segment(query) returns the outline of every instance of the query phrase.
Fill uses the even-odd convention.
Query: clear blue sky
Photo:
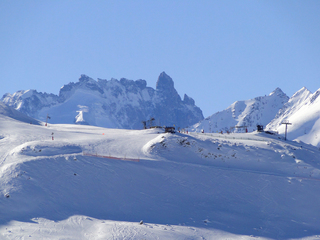
[[[314,93],[320,86],[320,0],[285,1],[271,0],[248,1],[194,0],[144,0],[87,1],[75,0],[52,1],[20,0],[0,0],[0,96],[20,90],[35,89],[42,92],[58,94],[60,87],[70,82],[77,82],[81,74],[85,74],[95,79],[127,78],[132,80],[145,79],[150,87],[155,87],[158,76],[163,71],[173,78],[177,90],[181,96],[185,93],[192,97],[203,111],[205,117],[224,109],[237,100],[244,100],[268,94],[278,86],[289,96],[304,86]]]

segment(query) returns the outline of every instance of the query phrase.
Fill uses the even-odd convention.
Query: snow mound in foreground
[[[37,156],[51,156],[69,154],[77,154],[82,153],[82,148],[78,146],[66,143],[62,143],[56,144],[52,141],[40,142],[36,142],[26,143],[19,146],[14,149],[11,153],[13,155],[19,154],[21,155],[32,156],[36,157]]]

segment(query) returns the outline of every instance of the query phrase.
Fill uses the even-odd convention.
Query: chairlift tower
[[[288,121],[288,120],[284,120],[281,124],[285,124],[286,125],[285,130],[285,142],[287,138],[287,125],[291,125],[293,124]]]

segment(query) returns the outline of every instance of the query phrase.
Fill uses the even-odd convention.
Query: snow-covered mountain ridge
[[[222,111],[216,113],[210,116],[196,124],[191,127],[191,131],[199,131],[203,130],[206,132],[230,132],[232,127],[243,127],[242,132],[246,128],[251,132],[256,129],[256,125],[262,125],[266,126],[275,116],[277,113],[290,98],[279,88],[277,88],[267,96],[263,96],[248,100],[242,101],[236,101],[226,109]],[[240,130],[234,129],[238,132]]]
[[[267,129],[271,129],[280,133],[278,134],[284,134],[285,126],[281,123],[285,120],[292,124],[288,126],[288,139],[294,139],[301,140],[307,143],[320,147],[320,89],[313,94],[308,90],[306,88],[302,88],[292,96],[289,100],[278,113],[272,121],[267,125]]]
[[[45,122],[48,113],[51,118],[50,123],[73,123],[115,128],[136,129],[144,128],[142,122],[155,117],[155,124],[163,126],[164,125],[184,127],[189,126],[203,119],[202,110],[195,105],[195,101],[185,94],[183,101],[175,89],[173,80],[164,72],[160,74],[157,82],[156,89],[148,87],[145,80],[138,80],[134,81],[123,78],[119,81],[115,79],[107,80],[99,79],[96,81],[85,75],[81,75],[79,81],[75,83],[71,82],[61,88],[58,96],[53,94],[41,93],[34,90],[19,91],[13,94],[5,94],[1,99],[4,103],[29,116]]]
[[[289,121],[288,132],[288,139],[295,140],[300,140],[316,146],[320,146],[320,89],[313,94],[304,87],[291,96],[290,98],[278,88],[267,96],[263,96],[248,100],[235,102],[226,109],[216,113],[193,125],[189,130],[199,132],[203,130],[206,132],[244,132],[247,127],[249,132],[256,130],[257,125],[262,125],[266,130],[276,132],[284,136],[285,128],[284,121]]]

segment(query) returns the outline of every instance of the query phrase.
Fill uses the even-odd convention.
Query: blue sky
[[[0,5],[0,96],[20,90],[35,89],[42,92],[58,94],[60,87],[70,82],[77,82],[81,74],[85,74],[95,79],[127,78],[132,80],[145,79],[150,87],[155,87],[158,76],[163,71],[173,78],[177,90],[182,98],[185,93],[193,98],[198,106],[202,109],[205,117],[224,109],[234,102],[268,94],[279,86],[289,97],[304,86],[314,93],[320,86],[320,1],[297,1],[293,0],[283,1],[210,0],[184,1],[161,0],[155,1],[146,0],[84,1],[79,0],[51,1],[17,1],[1,0]]]

